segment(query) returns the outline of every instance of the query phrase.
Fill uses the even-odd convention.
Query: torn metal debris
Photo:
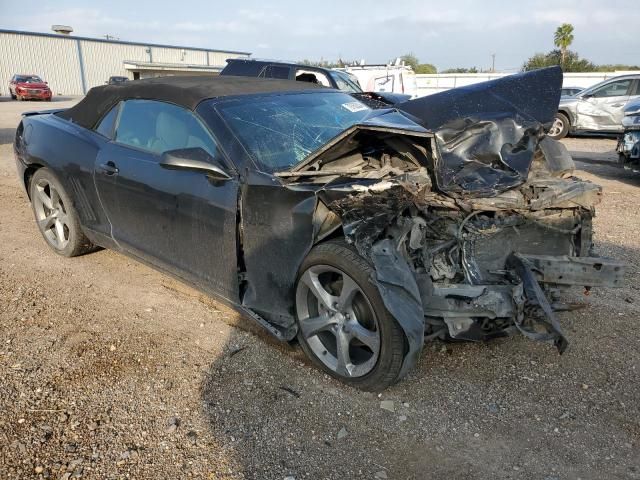
[[[562,287],[574,285],[618,287],[623,280],[624,266],[621,262],[592,256],[592,217],[602,192],[599,186],[572,176],[573,163],[564,146],[545,136],[545,126],[554,116],[561,73],[553,69],[538,73],[515,76],[507,81],[501,80],[412,101],[398,107],[434,130],[402,132],[386,128],[371,129],[371,125],[357,125],[296,167],[278,175],[290,185],[317,184],[317,198],[324,211],[332,213],[330,222],[375,266],[375,281],[387,309],[401,325],[409,342],[403,373],[416,361],[425,337],[479,341],[519,332],[532,339],[553,342],[561,353],[569,346],[547,297]],[[553,92],[545,97],[540,89]]]

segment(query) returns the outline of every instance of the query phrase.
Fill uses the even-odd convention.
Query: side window
[[[623,96],[627,94],[630,85],[632,81],[631,79],[626,79],[612,82],[599,88],[592,92],[592,96],[597,98],[606,97]]]
[[[290,67],[274,65],[267,65],[260,74],[260,77],[264,78],[285,79],[289,78]]]
[[[295,79],[298,81],[303,81],[307,82],[321,85],[327,87],[331,87],[331,83],[325,74],[314,70],[299,69],[296,70],[296,74]]]
[[[639,96],[640,94],[640,79],[637,79],[635,82],[635,87],[634,91],[631,92],[631,95],[635,96]]]
[[[115,139],[119,143],[146,150],[158,155],[171,150],[200,147],[209,153],[214,158],[217,154],[217,148],[214,140],[202,123],[191,111],[169,103],[147,100],[127,100],[123,105],[116,131]]]
[[[112,139],[113,137],[115,124],[120,105],[120,103],[118,103],[100,120],[94,130],[98,133],[107,138]]]
[[[255,76],[257,77],[262,69],[263,65],[262,63],[254,61],[229,61],[226,66],[220,74],[226,75],[243,76]]]

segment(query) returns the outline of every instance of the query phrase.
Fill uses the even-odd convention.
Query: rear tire
[[[71,199],[53,172],[47,168],[39,168],[30,180],[29,188],[31,201],[37,226],[48,245],[53,251],[62,256],[72,257],[84,254],[95,249],[95,247],[84,234],[81,228],[78,216]]]
[[[354,387],[368,391],[381,391],[398,380],[407,346],[406,338],[402,329],[385,307],[377,287],[369,280],[375,276],[373,267],[345,242],[332,240],[314,247],[301,265],[296,283],[296,317],[299,329],[298,339],[304,352],[318,367],[332,376]]]
[[[555,140],[559,140],[565,137],[569,133],[570,123],[568,117],[564,113],[558,112],[554,118],[554,122],[547,135]]]

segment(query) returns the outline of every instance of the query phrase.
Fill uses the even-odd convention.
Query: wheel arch
[[[395,253],[395,249],[390,247],[389,240],[379,240],[371,250],[370,255],[363,254],[357,246],[348,240],[344,230],[344,225],[341,218],[337,217],[334,221],[339,222],[325,235],[315,239],[309,250],[326,243],[342,240],[351,245],[359,256],[369,263],[374,271],[383,273],[372,280],[378,289],[385,305],[390,314],[398,321],[406,341],[403,365],[400,378],[404,376],[417,362],[424,343],[424,314],[418,286],[409,269],[408,265]],[[298,265],[298,276],[303,262]]]
[[[572,127],[574,123],[574,118],[571,112],[567,109],[563,108],[559,108],[557,113],[560,113],[564,115],[568,118],[570,125],[568,126]]]
[[[29,199],[31,199],[31,190],[30,192],[31,185],[31,181],[36,172],[40,169],[45,167],[45,165],[38,163],[32,163],[27,166],[24,171],[23,178],[23,183]]]

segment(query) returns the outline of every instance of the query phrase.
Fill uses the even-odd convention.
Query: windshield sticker
[[[341,106],[351,112],[357,112],[365,110],[369,110],[369,107],[359,102],[355,101],[356,102],[350,102],[342,104]]]

